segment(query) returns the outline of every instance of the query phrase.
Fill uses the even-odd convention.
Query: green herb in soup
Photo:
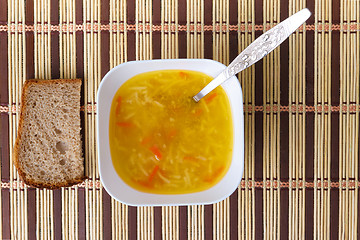
[[[144,73],[135,76],[124,83],[116,93],[111,106],[109,136],[111,153],[113,164],[118,174],[128,185],[142,192],[168,194],[178,194],[191,193],[209,189],[221,180],[229,168],[232,158],[233,136],[233,127],[229,101],[222,87],[218,87],[198,103],[193,102],[192,97],[213,79],[209,76],[196,71],[174,70],[164,70]]]

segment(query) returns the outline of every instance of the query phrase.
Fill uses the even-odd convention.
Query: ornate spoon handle
[[[192,98],[197,102],[206,95],[218,86],[236,74],[242,71],[255,63],[260,60],[282,43],[285,40],[299,27],[310,17],[311,13],[307,8],[305,8],[291,16],[280,23],[263,34],[254,41],[232,61],[228,67],[224,70],[197,94]]]

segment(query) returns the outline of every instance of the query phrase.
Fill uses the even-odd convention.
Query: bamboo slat
[[[315,42],[314,57],[315,61],[314,72],[314,102],[316,106],[324,107],[331,102],[331,72],[331,50],[329,51],[331,44],[331,33],[319,31],[317,27],[317,23],[331,22],[331,1],[322,0],[315,3]],[[327,182],[331,177],[330,173],[331,159],[330,151],[331,141],[331,114],[323,113],[315,113],[314,136],[316,144],[314,147],[314,178],[316,182]],[[322,187],[317,187],[316,185],[314,195],[314,236],[318,239],[329,239],[330,217],[330,191]],[[315,223],[320,221],[320,224]]]
[[[360,83],[359,73],[360,57],[359,32],[340,32],[340,102],[339,139],[339,179],[340,183],[339,198],[339,238],[356,239],[358,235],[357,231],[358,219],[358,191],[350,188],[349,183],[353,181],[358,181],[359,147],[359,113],[350,113],[342,111],[342,107],[347,106],[352,103],[358,105],[359,103],[359,81]],[[352,22],[360,22],[360,15],[359,13],[360,5],[358,1],[340,1],[340,22],[343,29],[345,23]]]
[[[154,207],[138,207],[137,210],[137,239],[146,240],[154,240],[154,217],[153,219],[154,213]]]
[[[25,34],[21,32],[16,31],[13,33],[8,32],[8,91],[9,103],[19,108],[20,102],[22,85],[25,80],[26,72],[25,68],[26,64]],[[27,239],[28,232],[27,209],[27,187],[19,188],[16,186],[20,185],[18,173],[13,165],[12,159],[13,155],[11,151],[10,152],[9,160],[10,158],[10,190],[10,223],[11,239]],[[16,26],[22,26],[25,22],[25,1],[12,1],[8,6],[8,22],[12,23]],[[19,113],[9,115],[9,148],[12,149],[17,135],[17,127],[19,119]]]
[[[173,239],[179,239],[179,207],[177,206],[165,206],[167,207],[162,207],[162,239],[166,239],[170,240]]]
[[[135,11],[136,19],[135,23],[136,33],[136,60],[149,60],[153,58],[152,37],[152,0],[136,0],[136,7]]]
[[[263,118],[263,179],[279,179],[280,175],[280,121],[280,114],[277,113],[264,111]],[[279,106],[280,102],[280,50],[278,47],[266,57],[263,59],[263,104],[266,106]],[[267,239],[275,239],[279,238],[280,230],[280,195],[279,186],[273,186],[269,191],[265,190],[263,192],[263,216],[264,238]],[[263,15],[264,27],[271,27],[280,22],[280,1],[273,1],[265,0],[263,3]]]
[[[291,183],[296,183],[296,187],[294,189],[290,183],[289,193],[289,230],[288,239],[305,239],[305,190],[297,184],[305,178],[305,136],[306,130],[304,109],[305,111],[305,104],[306,76],[305,72],[306,50],[306,31],[298,31],[289,37],[289,105],[303,106],[304,111],[289,111],[289,179]],[[289,15],[291,15],[305,7],[306,1],[291,1],[289,4]]]
[[[254,205],[255,197],[255,191],[246,184],[245,189],[241,189],[241,184],[238,189],[238,237],[242,240],[249,240],[255,238],[255,203]],[[244,128],[245,140],[248,144],[245,145],[244,158],[244,174],[243,178],[246,183],[251,182],[254,178],[255,150],[255,112],[244,112],[244,120],[245,124]],[[255,31],[248,31],[248,26],[255,22],[255,5],[254,1],[250,0],[248,1],[238,1],[238,26],[243,23],[245,26],[245,31],[241,32],[238,32],[238,51],[239,53],[249,45],[255,38]],[[255,65],[238,74],[238,77],[242,87],[243,93],[243,98],[244,106],[248,106],[255,107]]]
[[[204,236],[204,206],[202,205],[198,206],[194,205],[195,206],[188,206],[188,230],[187,235],[188,239],[200,240],[205,239]]]
[[[204,0],[198,0],[200,1],[192,0],[186,0],[187,6],[186,5],[187,12],[186,18],[187,22],[186,27],[187,35],[187,57],[194,58],[204,58],[204,46],[203,48],[204,40],[204,4]],[[189,30],[193,28],[193,31]]]
[[[88,112],[88,108],[95,104],[97,96],[97,91],[101,78],[101,39],[100,22],[101,2],[98,0],[84,1],[83,2],[83,20],[84,24],[90,23],[95,25],[97,30],[93,29],[84,29],[84,77],[83,81],[85,92],[84,100],[85,106],[85,158],[85,173],[90,179],[95,180],[99,179],[96,139],[96,120],[95,111]],[[87,239],[103,239],[103,227],[102,188],[98,188],[94,185],[90,186],[86,184],[85,189],[85,217],[86,215],[85,224],[86,228],[85,231]]]
[[[162,28],[161,35],[161,58],[166,59],[174,58],[178,58],[179,54],[178,33],[178,12],[175,10],[178,9],[178,2],[175,0],[163,0],[161,7],[161,30]]]

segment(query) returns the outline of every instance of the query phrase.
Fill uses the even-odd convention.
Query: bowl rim
[[[238,79],[234,76],[224,83],[222,85],[230,101],[234,133],[234,143],[232,162],[228,171],[220,182],[207,190],[193,193],[183,194],[152,194],[146,193],[136,190],[129,186],[127,186],[145,199],[144,201],[129,201],[129,199],[125,199],[123,194],[118,194],[119,190],[114,191],[114,185],[109,178],[109,174],[105,173],[104,158],[104,153],[106,146],[105,142],[100,140],[104,134],[108,136],[108,122],[105,130],[100,126],[104,119],[103,101],[102,97],[104,93],[104,88],[114,73],[122,68],[133,67],[137,65],[155,64],[159,68],[155,68],[149,71],[151,71],[170,69],[185,69],[180,67],[163,67],[164,64],[168,65],[204,64],[210,64],[214,65],[222,71],[226,66],[223,64],[214,60],[206,59],[159,59],[155,60],[147,60],[126,62],[116,66],[107,73],[103,78],[99,86],[97,93],[97,100],[96,131],[97,135],[96,139],[97,143],[98,162],[100,181],[109,195],[118,201],[131,206],[172,206],[193,205],[212,204],[224,200],[234,192],[240,183],[242,177],[244,166],[244,131],[243,110],[242,91]],[[236,165],[239,173],[236,179],[230,182],[232,190],[208,200],[196,201],[191,201],[191,196],[196,197],[199,195],[203,195],[207,192],[213,189],[221,183],[228,174],[234,163],[234,151],[240,151],[240,159]],[[237,99],[241,99],[238,104],[239,109],[235,110],[237,115],[239,113],[239,122],[235,124],[234,120],[233,105],[232,98],[228,94],[226,87],[230,83],[235,86],[239,90]],[[150,202],[146,202],[146,197],[151,196],[153,200],[154,195],[159,199],[164,198],[158,203],[155,201]],[[126,78],[115,91],[116,92],[121,85],[132,77],[143,72],[148,72],[148,71],[136,72],[131,76]],[[196,70],[215,77],[214,73],[211,75],[206,71]],[[235,125],[238,127],[239,134],[235,134]],[[113,169],[115,172],[110,155],[110,159],[106,159],[106,161],[110,161]],[[189,196],[183,201],[177,200],[185,196]],[[217,187],[219,192],[223,192],[221,188]],[[118,180],[123,181],[117,174]],[[239,138],[235,143],[235,137]],[[113,96],[112,94],[111,99],[112,101]],[[110,151],[108,146],[108,151]]]

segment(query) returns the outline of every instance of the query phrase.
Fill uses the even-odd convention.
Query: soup
[[[202,191],[210,188],[219,182],[226,173],[230,166],[232,157],[233,137],[233,129],[230,104],[225,92],[222,87],[218,87],[197,103],[191,98],[213,79],[202,72],[179,70],[162,70],[139,74],[125,82],[118,90],[113,99],[110,112],[109,131],[110,150],[114,167],[119,176],[129,185],[133,188],[143,192],[165,194],[181,194]]]

